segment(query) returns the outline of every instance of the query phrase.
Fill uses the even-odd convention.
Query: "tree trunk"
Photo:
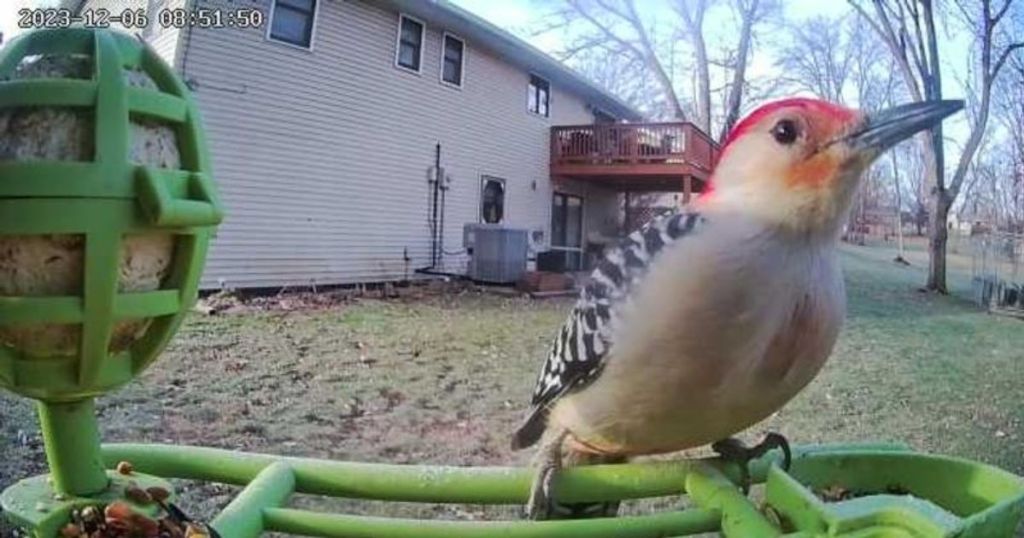
[[[948,215],[951,205],[950,201],[944,191],[938,191],[932,194],[933,201],[929,219],[929,268],[926,289],[944,294],[948,293],[946,281],[946,249],[948,238]]]
[[[929,195],[928,231],[929,239],[929,269],[925,289],[946,294],[946,247],[948,232],[947,227],[948,213],[951,203],[946,201],[948,197],[944,174],[944,150],[942,142],[942,128],[940,123],[932,129],[921,134],[925,141],[922,150],[926,173],[926,178],[930,178],[931,188]]]
[[[695,52],[697,59],[697,87],[698,125],[705,134],[711,137],[711,104],[710,75],[706,49],[702,34],[695,37]]]
[[[737,61],[734,71],[734,76],[728,95],[727,106],[720,133],[717,139],[720,143],[724,141],[733,126],[738,121],[742,102],[747,64],[751,42],[753,24],[758,12],[759,0],[753,0],[749,6],[740,6],[742,21],[740,40],[737,52]],[[708,136],[712,134],[707,131]]]
[[[694,49],[696,77],[695,99],[697,108],[696,115],[696,125],[705,133],[711,136],[711,108],[710,71],[703,27],[704,18],[707,7],[707,0],[697,0],[695,4],[687,5],[683,3],[678,11],[683,23],[691,45]]]

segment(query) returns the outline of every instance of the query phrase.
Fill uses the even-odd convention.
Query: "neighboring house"
[[[433,249],[441,249],[436,270],[463,272],[462,231],[464,223],[495,222],[530,230],[537,250],[561,251],[566,269],[581,269],[586,237],[618,235],[621,191],[700,189],[716,150],[690,124],[621,124],[641,120],[637,112],[524,41],[443,0],[71,0],[76,9],[146,9],[152,24],[138,32],[175,68],[194,91],[204,117],[217,181],[228,214],[213,243],[203,282],[204,288],[303,286],[406,279],[431,262]],[[182,9],[225,18],[242,10],[257,8],[265,20],[260,28],[163,27],[174,18],[160,14]],[[435,162],[443,168],[443,241],[433,241]]]

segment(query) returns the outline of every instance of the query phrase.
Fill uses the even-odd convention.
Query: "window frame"
[[[457,35],[444,30],[442,35],[440,56],[439,79],[443,84],[453,88],[462,89],[465,84],[465,69],[467,50],[466,41]],[[449,38],[459,42],[462,46],[462,50],[460,59],[459,76],[459,83],[455,83],[445,80],[444,75],[446,45]]]
[[[547,118],[551,118],[551,84],[549,80],[541,76],[534,73],[529,73],[527,97],[527,110],[529,114],[539,117]],[[546,99],[545,114],[540,112],[539,87],[534,84],[535,79],[541,81],[546,85]],[[530,110],[530,98],[533,93],[537,97],[538,111]]]
[[[485,224],[503,224],[507,219],[508,196],[507,185],[507,180],[501,177],[484,174],[481,174],[479,201],[479,222]],[[495,182],[501,184],[501,216],[496,223],[488,223],[485,217],[484,209],[485,199],[485,193],[488,182]]]
[[[422,74],[423,68],[424,51],[426,43],[426,31],[427,27],[424,21],[412,16],[399,12],[398,22],[395,40],[394,65],[397,68],[405,72],[414,73],[418,75]],[[417,69],[400,64],[400,54],[402,43],[402,26],[405,18],[420,25],[421,28],[418,55]]]
[[[321,0],[313,0],[313,9],[311,15],[309,42],[306,46],[273,36],[273,22],[279,0],[271,0],[270,13],[267,23],[267,28],[264,40],[291,47],[309,52],[313,52],[316,34],[317,22],[319,18],[319,13]],[[286,7],[286,9],[295,9],[290,7]]]

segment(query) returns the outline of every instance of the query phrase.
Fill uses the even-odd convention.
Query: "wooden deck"
[[[599,183],[621,191],[676,191],[688,196],[689,192],[700,192],[708,179],[719,151],[717,144],[695,126],[687,122],[670,122],[666,123],[628,123],[558,126],[551,128],[551,173],[554,178],[568,178]]]

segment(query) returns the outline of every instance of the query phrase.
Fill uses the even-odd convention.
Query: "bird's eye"
[[[790,120],[781,120],[772,128],[771,133],[774,139],[779,143],[785,145],[792,144],[797,138],[799,134],[798,127],[794,121]]]

